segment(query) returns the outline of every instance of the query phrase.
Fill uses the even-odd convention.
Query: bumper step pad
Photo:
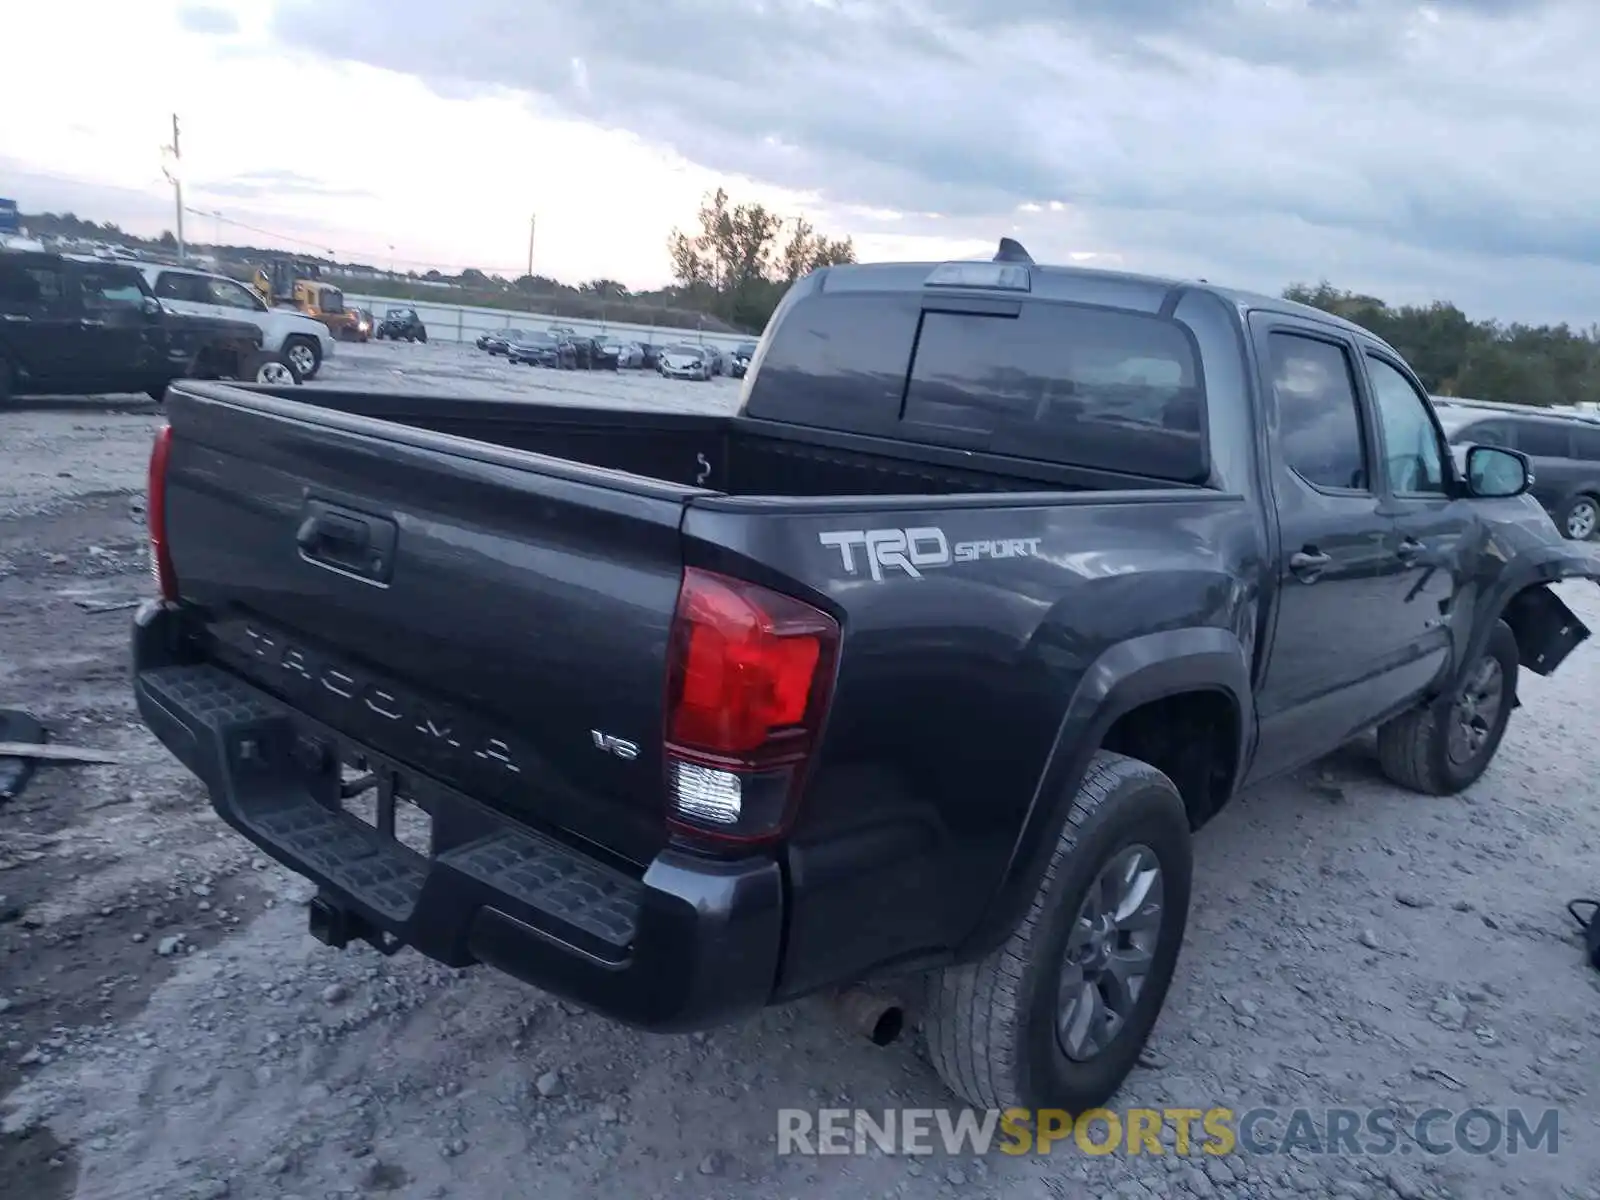
[[[321,805],[288,757],[253,762],[238,750],[254,734],[259,744],[292,745],[294,733],[338,736],[246,682],[212,665],[161,667],[140,673],[138,685],[191,739],[197,762],[188,764],[210,785],[219,812],[284,862],[366,906],[398,935],[408,923],[425,921],[426,896],[459,896],[464,889],[478,895],[481,903],[526,916],[553,935],[608,951],[603,957],[623,958],[635,939],[643,890],[642,882],[551,839],[499,817],[429,780],[426,785],[435,802],[469,812],[479,828],[467,843],[443,850],[431,861],[345,811]]]

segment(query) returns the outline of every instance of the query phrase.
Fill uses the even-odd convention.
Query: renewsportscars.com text
[[[995,1149],[1012,1155],[1078,1152],[1093,1155],[1276,1155],[1299,1151],[1316,1155],[1373,1156],[1413,1154],[1559,1153],[1560,1117],[1558,1109],[1429,1109],[1410,1118],[1391,1108],[1256,1108],[1242,1111],[1219,1108],[1097,1109],[1074,1115],[1063,1110],[884,1109],[781,1109],[778,1113],[779,1155],[922,1154],[986,1154]]]

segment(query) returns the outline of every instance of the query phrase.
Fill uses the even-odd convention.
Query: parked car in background
[[[291,386],[302,381],[297,369],[275,350],[264,348],[261,327],[252,321],[177,312],[156,298],[139,267],[110,261],[49,253],[0,251],[0,402],[16,394],[145,393],[160,401],[169,383],[179,378],[228,379]]]
[[[712,361],[705,346],[688,343],[681,343],[668,346],[661,352],[658,363],[658,372],[667,378],[688,379],[708,381],[714,376]]]
[[[727,370],[727,361],[725,353],[721,348],[713,344],[700,342],[699,347],[705,355],[710,364],[712,375],[717,376],[724,375]]]
[[[426,343],[428,339],[425,326],[415,308],[390,308],[377,328],[375,335],[378,339],[397,340]]]
[[[615,339],[601,339],[600,343],[605,352],[616,357],[618,369],[634,369],[643,365],[643,351],[638,342],[625,342]]]
[[[482,348],[492,355],[506,354],[512,343],[527,336],[527,331],[515,327],[503,329],[487,336]]]
[[[490,342],[511,332],[507,329],[489,330],[478,336],[474,343],[477,349],[486,350]]]
[[[618,358],[608,352],[599,341],[591,337],[578,335],[564,338],[559,341],[558,358],[559,365],[566,369],[589,370],[618,370]]]
[[[745,342],[736,347],[732,353],[729,365],[729,374],[731,378],[738,379],[744,378],[757,348],[756,342]]]
[[[1593,541],[1600,532],[1600,418],[1577,411],[1561,412],[1530,406],[1436,397],[1432,398],[1449,441],[1456,446],[1471,444],[1493,445],[1518,450],[1530,459],[1533,475],[1530,493],[1541,503],[1567,539]]]
[[[315,378],[324,360],[335,352],[335,336],[324,323],[293,309],[269,307],[252,288],[224,275],[191,268],[147,263],[136,264],[148,287],[167,310],[182,314],[248,322],[261,330],[263,347],[281,354],[292,363],[302,380]]]
[[[560,342],[546,331],[527,331],[510,343],[507,350],[507,358],[510,363],[523,363],[544,367],[554,368],[560,365]]]
[[[548,332],[559,339],[568,339],[575,338],[579,336],[577,332],[574,328],[563,325],[552,325],[548,327]]]
[[[660,345],[652,343],[640,343],[642,357],[640,365],[643,370],[658,370],[659,362],[662,349]]]

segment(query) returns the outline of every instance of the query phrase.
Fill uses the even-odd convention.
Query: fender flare
[[[1587,553],[1570,549],[1565,543],[1542,545],[1515,555],[1483,592],[1476,609],[1473,625],[1460,658],[1448,677],[1446,694],[1452,694],[1464,681],[1467,673],[1486,648],[1496,623],[1503,618],[1518,596],[1531,588],[1542,587],[1565,579],[1584,578],[1600,582],[1600,560]],[[1587,638],[1589,631],[1578,622],[1582,633],[1573,646]],[[1551,666],[1537,673],[1550,674],[1556,667]]]
[[[1039,885],[1088,765],[1116,719],[1146,703],[1186,692],[1211,691],[1225,695],[1234,705],[1239,733],[1233,778],[1241,779],[1256,729],[1250,655],[1232,630],[1213,627],[1187,627],[1142,635],[1113,645],[1093,660],[1069,700],[1005,868],[978,920],[963,941],[958,958],[985,953],[999,945],[1022,918]]]

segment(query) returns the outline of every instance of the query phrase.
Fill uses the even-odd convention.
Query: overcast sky
[[[67,209],[151,232],[172,224],[159,152],[172,110],[181,113],[189,194],[191,238],[266,241],[236,221],[382,264],[472,266],[514,274],[526,267],[529,213],[538,212],[535,270],[574,281],[606,275],[640,287],[666,281],[665,237],[716,184],[855,237],[863,258],[938,258],[987,253],[1001,234],[1019,236],[1036,257],[1207,279],[1270,291],[1319,278],[1402,302],[1454,299],[1475,316],[1588,324],[1600,319],[1600,94],[1592,85],[1600,39],[1599,0],[633,0],[56,0],[6,13],[6,42],[49,52],[13,55],[0,79],[0,191],[28,209]]]

